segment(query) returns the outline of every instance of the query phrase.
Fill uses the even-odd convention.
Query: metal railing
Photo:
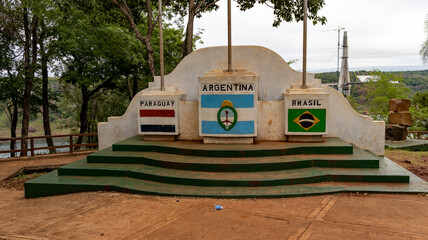
[[[28,148],[24,149],[16,149],[4,150],[0,151],[0,154],[7,153],[16,153],[18,152],[27,154],[27,152],[31,152],[31,156],[34,156],[36,150],[42,150],[62,148],[68,148],[70,153],[74,152],[75,148],[86,147],[98,147],[98,143],[91,143],[73,144],[73,137],[80,137],[80,136],[84,137],[97,136],[97,133],[86,133],[82,134],[74,134],[52,135],[40,136],[26,137],[4,138],[0,138],[0,142],[9,141],[21,141],[21,147],[22,145],[22,141],[27,141],[27,143]],[[39,139],[67,138],[68,136],[70,144],[66,145],[47,146],[43,147],[35,147],[34,140]],[[30,141],[30,144],[28,144],[28,141]]]
[[[428,131],[409,131],[408,134],[413,134],[413,136],[417,135],[416,136],[415,140],[416,139],[428,140]],[[422,135],[427,135],[427,136],[423,138]]]

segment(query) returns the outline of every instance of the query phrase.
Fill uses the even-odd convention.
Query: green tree
[[[427,14],[425,21],[425,32],[427,36],[425,41],[422,45],[420,52],[420,53],[422,57],[423,62],[426,63],[428,62],[428,16]]]
[[[23,1],[3,0],[1,3],[2,32],[1,30],[2,46],[7,46],[3,52],[12,52],[16,53],[15,56],[8,55],[16,60],[15,63],[19,61],[19,68],[15,68],[15,70],[11,71],[12,66],[13,66],[7,56],[5,60],[1,60],[9,69],[9,79],[11,79],[11,75],[19,76],[23,75],[24,87],[21,107],[22,111],[22,123],[21,136],[24,137],[28,136],[28,132],[30,117],[30,108],[31,104],[30,100],[33,90],[33,86],[37,64],[37,58],[38,50],[37,39],[38,17],[40,10],[40,2],[31,0]],[[23,141],[20,148],[25,150],[21,152],[21,155],[26,155],[27,142]]]
[[[120,10],[127,19],[132,30],[135,34],[138,40],[145,46],[147,55],[147,63],[149,67],[150,74],[153,79],[156,74],[154,57],[154,53],[152,39],[154,30],[156,26],[159,21],[159,14],[155,15],[156,11],[157,1],[144,0],[136,0],[132,1],[122,0],[113,0],[113,2]],[[167,2],[169,1],[163,1],[163,4]]]
[[[39,94],[40,92],[38,88],[33,86],[39,82],[35,77],[35,73],[37,69],[37,57],[38,53],[37,42],[38,31],[37,33],[38,20],[40,13],[40,5],[42,1],[38,2],[30,1],[2,1],[0,7],[0,16],[2,23],[0,30],[0,52],[1,56],[0,65],[0,74],[4,76],[0,82],[0,89],[2,89],[0,96],[0,101],[2,101],[2,107],[10,122],[10,133],[11,137],[16,137],[17,125],[20,111],[23,114],[22,123],[21,136],[27,136],[31,114],[34,114],[34,110],[40,103]],[[27,141],[23,141],[20,148],[26,150]],[[15,141],[11,141],[10,149],[15,150]],[[26,155],[26,151],[22,151],[20,155]],[[10,155],[15,157],[15,154]]]
[[[80,133],[86,133],[88,129],[89,125],[88,113],[89,109],[89,101],[99,94],[108,89],[114,88],[124,75],[129,76],[128,74],[131,67],[137,68],[141,63],[142,58],[135,55],[135,48],[139,48],[138,42],[125,30],[114,25],[104,24],[100,24],[94,25],[90,16],[75,8],[70,10],[68,18],[61,23],[58,29],[59,37],[58,46],[60,54],[59,59],[62,61],[64,68],[61,74],[61,80],[74,85],[80,89],[81,101],[79,118],[80,122]],[[80,144],[84,139],[79,137],[77,143]]]
[[[101,6],[83,5],[68,1],[68,5],[62,10],[67,17],[61,20],[57,28],[59,39],[56,44],[59,54],[58,59],[62,64],[58,70],[65,88],[69,88],[69,84],[74,85],[73,89],[79,90],[79,97],[72,100],[79,108],[78,116],[80,132],[85,133],[89,131],[95,131],[97,121],[106,121],[105,108],[112,107],[111,105],[103,107],[107,102],[115,102],[115,113],[122,113],[126,110],[118,106],[127,106],[132,97],[141,89],[138,85],[130,82],[141,82],[140,87],[146,87],[148,82],[151,78],[151,70],[146,58],[147,54],[145,46],[134,36],[135,32],[128,30],[123,21],[114,17],[119,11],[115,8],[110,8],[112,16],[106,16],[104,12],[95,11]],[[168,53],[165,57],[165,68],[166,72],[172,71],[181,59],[181,47],[183,35],[181,29],[174,28],[169,24],[165,24],[164,37],[165,49]],[[153,56],[154,61],[159,60],[157,28],[154,28],[152,40]],[[139,30],[146,31],[145,24],[140,24]],[[78,144],[84,139],[79,138]],[[100,7],[107,9],[104,5]],[[117,102],[118,98],[122,101]]]
[[[414,105],[418,105],[422,107],[428,107],[428,92],[424,92],[426,93],[416,93],[413,98],[412,100],[412,104]]]
[[[12,138],[17,137],[16,134],[17,127],[19,114],[19,108],[20,106],[23,87],[23,83],[22,79],[17,79],[20,77],[16,76],[9,75],[9,76],[0,78],[0,87],[3,91],[0,91],[0,103],[3,111],[4,111],[10,122],[10,135]],[[16,150],[16,141],[12,140],[10,143],[10,150]],[[15,153],[11,153],[11,157],[15,157]]]
[[[253,8],[257,3],[265,5],[273,9],[273,11],[275,18],[273,24],[274,28],[275,27],[279,26],[283,21],[287,22],[291,22],[296,21],[296,22],[303,21],[303,0],[297,0],[299,1],[291,0],[235,0],[239,4],[239,8],[243,11]],[[318,16],[319,12],[325,4],[325,0],[312,0],[308,2],[308,19],[312,21],[314,25],[318,23],[324,24],[328,21],[325,16]]]
[[[48,71],[49,65],[54,58],[55,50],[54,44],[58,37],[56,33],[57,22],[62,16],[58,14],[59,12],[58,4],[52,0],[43,0],[41,10],[39,16],[38,38],[39,52],[39,62],[38,67],[41,73],[41,89],[42,111],[44,135],[48,136],[52,135],[50,123],[50,113],[51,107],[50,100],[56,100],[52,91],[49,91],[49,80]],[[53,139],[51,138],[46,138],[47,146],[54,146]],[[48,150],[51,154],[57,151],[53,148]]]
[[[386,121],[389,112],[388,108],[389,100],[395,98],[407,98],[411,91],[404,85],[402,77],[398,75],[379,71],[371,72],[371,75],[376,76],[365,85],[366,97],[367,104],[368,110],[369,115],[378,120],[382,120]]]
[[[219,0],[190,0],[186,1],[180,0],[182,1],[173,1],[172,6],[172,10],[182,16],[187,16],[187,23],[185,31],[185,38],[183,44],[183,58],[192,52],[195,46],[194,43],[194,24],[195,18],[201,18],[204,12],[210,12],[219,8],[218,4]]]
[[[412,113],[413,123],[412,128],[411,126],[410,130],[417,131],[428,131],[428,92],[424,92],[426,93],[416,93],[413,98],[411,103],[410,112]]]
[[[10,135],[12,138],[17,137],[16,133],[19,115],[19,109],[22,109],[22,98],[24,85],[22,71],[23,58],[21,53],[20,42],[20,35],[17,29],[22,29],[22,21],[19,20],[21,16],[15,4],[12,4],[8,1],[1,1],[0,10],[0,16],[2,24],[0,26],[0,89],[0,101],[3,112],[4,111],[10,122]],[[10,141],[10,150],[16,150],[16,141]],[[11,157],[15,157],[15,153],[11,153]]]

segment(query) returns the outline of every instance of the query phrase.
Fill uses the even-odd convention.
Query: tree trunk
[[[185,39],[183,43],[183,58],[189,54],[193,51],[193,33],[194,25],[195,11],[194,0],[189,0],[188,20],[187,26],[186,28]]]
[[[80,133],[87,133],[88,125],[88,110],[89,98],[88,90],[86,86],[82,84],[80,87],[82,95],[82,104],[80,114]],[[77,140],[76,144],[82,144],[83,142],[83,136],[79,136]],[[74,148],[76,149],[76,150],[80,148],[78,147]]]
[[[146,47],[147,51],[148,60],[149,70],[153,81],[156,74],[154,59],[154,51],[150,40],[152,36],[147,36],[144,43]]]
[[[49,108],[48,87],[48,68],[47,64],[48,60],[47,55],[44,48],[44,39],[40,39],[40,46],[41,58],[42,80],[42,101],[43,107],[42,105],[43,115],[43,122],[44,132],[46,136],[51,136],[50,120],[49,113]],[[50,147],[54,146],[53,139],[51,138],[46,138],[47,145]],[[57,151],[53,148],[48,150],[50,153],[54,153]]]
[[[13,109],[11,119],[11,126],[10,131],[11,129],[10,135],[11,133],[11,138],[15,138],[16,136],[16,132],[18,120],[18,103],[16,98],[12,97],[13,105]],[[16,142],[15,140],[11,140],[10,145],[10,150],[15,150],[16,148]],[[13,152],[12,154],[11,152],[11,157],[15,157],[15,152]]]
[[[97,98],[93,98],[92,101],[92,105],[90,121],[89,122],[88,133],[96,132],[97,130],[97,114],[98,100]],[[93,136],[88,136],[88,143],[93,143]]]
[[[127,18],[130,24],[132,29],[136,35],[138,40],[144,44],[146,48],[148,56],[148,62],[150,74],[153,80],[156,72],[155,70],[154,59],[153,49],[151,44],[151,40],[154,27],[155,27],[156,23],[153,23],[153,14],[151,6],[151,0],[146,0],[147,20],[148,31],[147,32],[147,36],[145,37],[141,34],[136,25],[133,18],[132,13],[127,4],[126,0],[118,2],[118,0],[113,0],[113,2],[121,11]]]
[[[28,135],[30,116],[30,100],[32,89],[35,69],[35,65],[37,60],[37,17],[33,16],[32,24],[30,30],[28,19],[28,13],[27,9],[24,9],[24,30],[25,34],[24,53],[24,57],[25,61],[24,65],[25,75],[25,90],[24,90],[22,111],[23,117],[22,122],[21,137],[27,137]],[[21,156],[27,156],[27,140],[21,142],[21,150],[22,148]],[[30,43],[32,43],[32,58],[30,63]]]
[[[132,79],[133,83],[132,96],[133,97],[129,100],[133,100],[132,99],[138,92],[138,77],[137,77],[134,75]]]
[[[126,82],[128,91],[128,95],[129,101],[130,103],[133,97],[133,90],[131,88],[131,84],[129,80],[129,76],[126,76]]]

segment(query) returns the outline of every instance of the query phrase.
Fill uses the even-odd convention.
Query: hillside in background
[[[390,73],[400,75],[404,80],[405,85],[412,91],[412,96],[417,92],[428,92],[428,68],[427,70],[417,71],[411,71],[389,72]],[[337,72],[326,72],[324,73],[317,73],[315,78],[321,79],[323,83],[337,83]],[[356,76],[363,75],[371,75],[370,71],[361,70],[363,71],[351,71],[350,74],[351,82],[357,82]]]

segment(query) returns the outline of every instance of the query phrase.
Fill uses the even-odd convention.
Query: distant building
[[[379,78],[379,76],[365,75],[359,75],[361,76],[356,76],[357,79],[362,83],[369,83],[367,82],[372,81],[376,82]],[[399,84],[398,83],[400,82],[396,81],[391,81],[391,83]]]
[[[363,75],[359,75],[361,76],[356,76],[356,77],[360,82],[365,83],[369,82],[370,80],[375,81],[377,81],[378,77],[379,76]]]

